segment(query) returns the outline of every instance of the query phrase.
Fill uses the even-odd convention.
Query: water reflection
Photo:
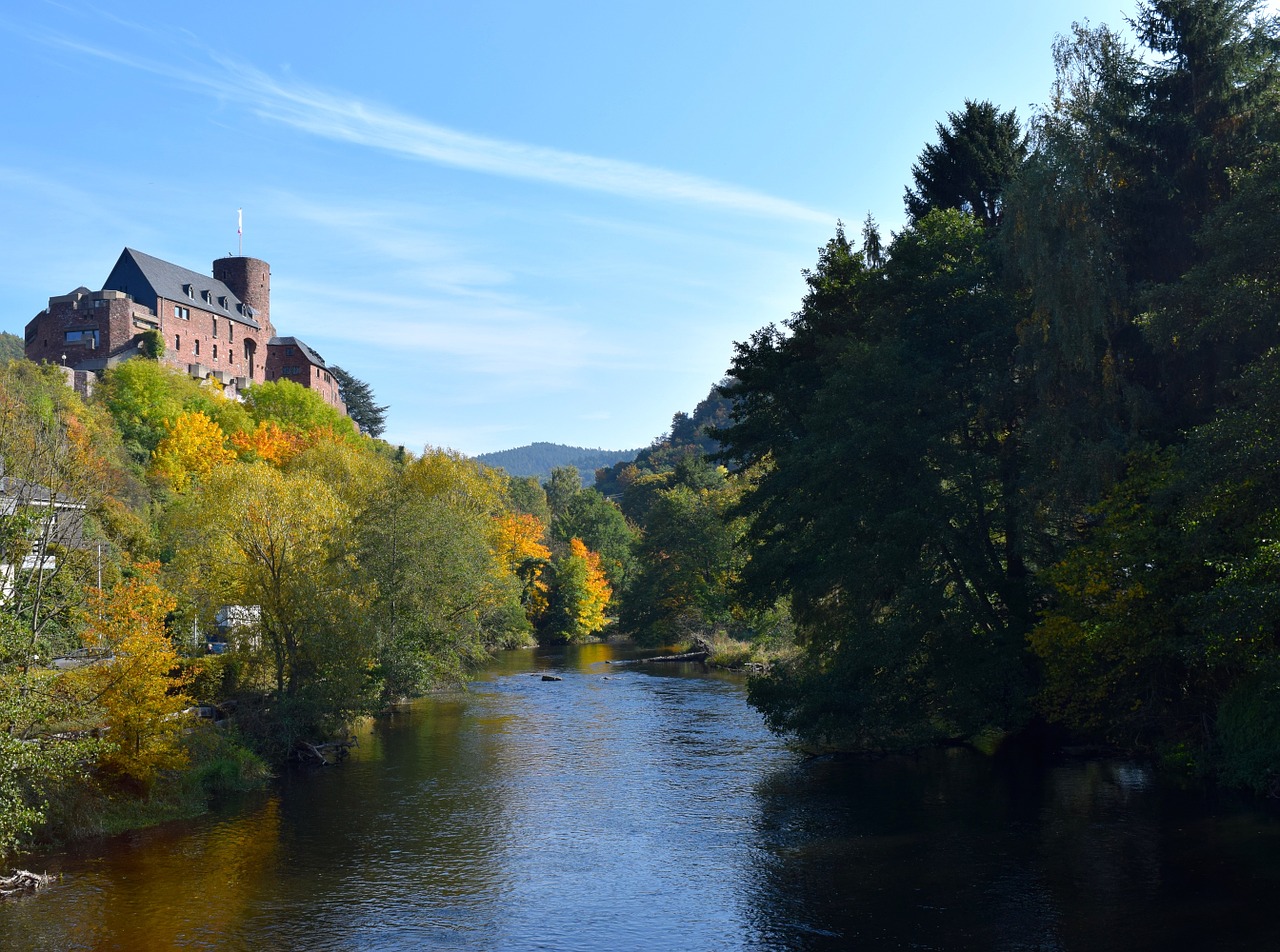
[[[353,758],[340,768],[289,777],[272,793],[225,815],[118,840],[83,854],[48,858],[68,878],[45,896],[0,906],[0,947],[7,949],[714,949],[805,950],[900,947],[948,949],[1273,948],[1269,901],[1280,881],[1276,822],[1255,806],[1164,789],[1137,765],[1080,763],[1014,767],[951,750],[914,758],[806,762],[766,732],[745,702],[741,681],[690,665],[610,664],[628,657],[612,645],[507,653],[468,691],[437,696],[365,726]]]

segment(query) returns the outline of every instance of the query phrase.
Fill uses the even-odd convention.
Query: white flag
[[[238,210],[238,216],[237,235],[242,237],[242,208]]]

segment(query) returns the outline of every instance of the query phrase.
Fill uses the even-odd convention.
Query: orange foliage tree
[[[136,565],[132,576],[107,593],[93,588],[89,593],[82,636],[86,646],[109,652],[110,660],[75,672],[103,714],[109,742],[99,762],[108,772],[149,788],[160,772],[186,766],[187,754],[181,743],[182,721],[177,715],[190,703],[183,693],[186,677],[175,674],[180,660],[165,629],[165,618],[176,607],[176,600],[156,582],[157,564]]]
[[[225,446],[225,436],[219,424],[201,411],[188,411],[178,415],[152,454],[150,469],[152,474],[178,492],[186,490],[193,481],[207,477],[215,467],[235,461],[236,453]]]

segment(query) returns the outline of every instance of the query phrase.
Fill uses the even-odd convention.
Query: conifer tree
[[[341,396],[346,406],[348,415],[360,428],[362,432],[377,439],[385,430],[385,413],[387,405],[380,406],[376,404],[372,389],[368,383],[357,378],[338,366],[328,368],[338,383]]]

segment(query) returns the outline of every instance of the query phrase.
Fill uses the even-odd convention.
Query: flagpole
[[[238,223],[237,227],[238,245],[238,256],[243,256],[243,243],[242,234],[243,212],[241,207],[238,211]]]

